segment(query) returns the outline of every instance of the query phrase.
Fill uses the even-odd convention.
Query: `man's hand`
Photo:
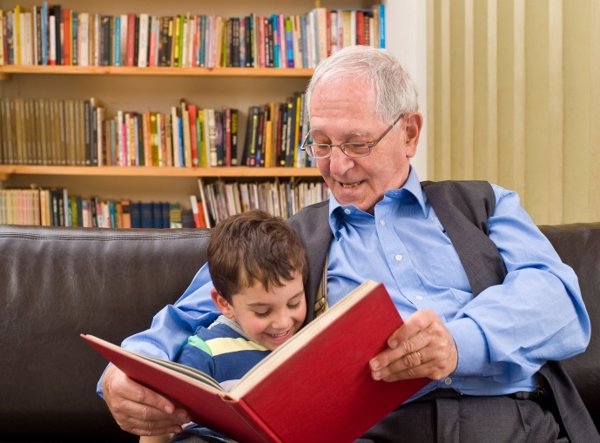
[[[160,435],[179,432],[182,424],[191,421],[186,411],[176,408],[174,404],[162,396],[130,379],[117,367],[110,365],[105,372],[102,385],[104,394],[104,398],[117,424],[125,431],[141,436]]]
[[[455,371],[458,362],[457,349],[451,334],[437,314],[430,310],[420,310],[411,315],[400,328],[393,333],[388,340],[388,347],[369,362],[374,380],[392,381],[425,377],[434,380],[442,379]]]

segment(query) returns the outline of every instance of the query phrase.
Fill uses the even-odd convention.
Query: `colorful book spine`
[[[383,3],[378,5],[379,13],[379,47],[381,48],[385,48],[386,46],[386,29],[385,10],[385,6]]]

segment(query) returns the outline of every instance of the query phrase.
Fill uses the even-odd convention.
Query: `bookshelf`
[[[96,66],[87,67],[77,66],[44,66],[2,65],[0,69],[0,80],[8,80],[12,74],[63,75],[80,75],[149,76],[169,77],[174,76],[223,77],[300,77],[309,78],[314,70],[306,68],[249,68],[219,67],[215,68],[183,67],[179,68],[173,67],[150,67],[140,68],[136,67]]]
[[[275,101],[281,102],[295,92],[303,91],[312,73],[311,68],[166,67],[96,66],[45,66],[1,65],[0,70],[0,98],[46,99],[65,99],[84,100],[96,96],[105,107],[108,115],[123,110],[166,112],[181,99],[208,108],[220,109],[225,106],[232,106],[240,110],[240,146],[243,147],[246,131],[247,110],[250,106]],[[69,192],[81,195],[98,195],[111,199],[132,198],[147,201],[160,199],[178,202],[189,208],[189,194],[198,194],[198,178],[234,180],[258,180],[269,179],[321,181],[317,168],[272,167],[225,167],[193,168],[157,167],[4,165],[0,165],[0,188],[27,187],[68,187]],[[305,14],[317,5],[330,9],[350,9],[370,8],[378,2],[365,0],[336,0],[316,2],[312,0],[285,0],[278,2],[263,0],[229,0],[224,2],[184,0],[174,3],[155,0],[143,1],[126,0],[88,1],[65,0],[56,3],[80,12],[97,12],[103,14],[116,15],[129,13],[159,15],[193,14],[220,15],[225,17],[279,14]],[[25,10],[41,4],[41,0],[8,1],[0,0],[0,8],[7,10],[18,4]]]
[[[78,176],[115,177],[125,176],[130,177],[167,177],[198,178],[202,177],[213,178],[234,178],[238,177],[249,178],[272,177],[320,177],[320,174],[316,168],[280,167],[250,167],[246,166],[228,167],[208,167],[188,168],[166,167],[140,167],[134,166],[130,167],[116,166],[88,167],[82,166],[38,166],[16,165],[0,165],[0,177],[12,175],[45,175]]]

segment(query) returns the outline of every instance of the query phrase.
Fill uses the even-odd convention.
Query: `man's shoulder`
[[[429,181],[420,182],[429,202],[433,205],[435,212],[457,209],[464,214],[476,224],[486,219],[494,213],[496,202],[496,196],[493,187],[488,181],[480,180],[446,180],[437,182]]]
[[[299,211],[290,218],[290,222],[300,219],[306,218],[318,214],[328,213],[329,200],[325,200],[320,202],[306,206]]]
[[[329,201],[326,200],[321,202],[311,205],[305,207],[289,219],[289,221],[300,236],[300,237],[304,239],[308,236],[313,237],[316,235],[320,242],[328,240],[331,234],[328,222],[329,205]]]
[[[434,181],[426,180],[421,182],[422,188],[428,190],[434,189],[457,190],[467,190],[486,193],[491,192],[493,193],[493,189],[490,182],[483,180],[448,180]]]

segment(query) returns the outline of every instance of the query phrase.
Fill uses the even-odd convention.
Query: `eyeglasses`
[[[329,158],[331,155],[333,147],[337,147],[347,156],[351,158],[358,158],[370,155],[371,151],[392,129],[398,121],[404,117],[404,112],[398,116],[398,117],[376,140],[369,142],[348,142],[340,144],[308,143],[310,133],[307,134],[301,146],[301,149],[306,151],[309,157],[317,159],[322,159]]]

